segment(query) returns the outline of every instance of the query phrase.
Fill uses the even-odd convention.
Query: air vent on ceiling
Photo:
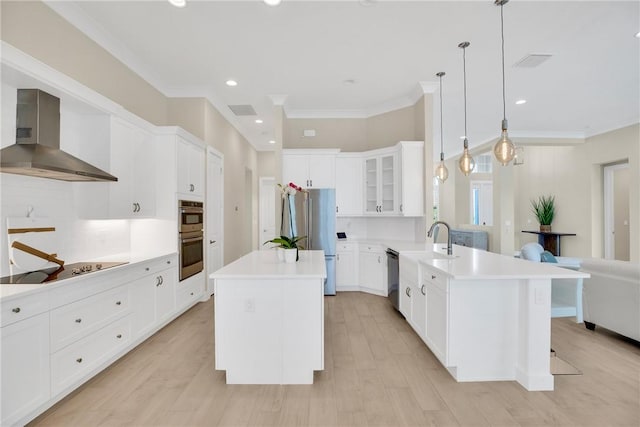
[[[256,111],[254,109],[251,105],[228,105],[228,106],[236,116],[253,116],[257,115]]]
[[[549,54],[529,54],[517,62],[516,61],[515,67],[529,68],[533,68],[538,66],[549,59],[553,55]]]

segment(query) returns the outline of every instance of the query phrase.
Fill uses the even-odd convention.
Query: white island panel
[[[324,369],[324,281],[326,277],[324,255],[323,251],[300,251],[300,261],[289,264],[279,262],[274,251],[255,251],[210,275],[215,280],[215,346],[216,370],[226,370],[226,380],[228,384],[313,384],[313,371]]]

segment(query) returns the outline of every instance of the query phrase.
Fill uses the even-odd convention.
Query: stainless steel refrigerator
[[[335,286],[336,238],[335,226],[336,222],[336,212],[335,189],[310,189],[303,192],[299,192],[284,199],[281,229],[281,234],[289,237],[298,236],[307,236],[299,245],[310,250],[323,250],[325,254],[325,260],[327,272],[327,278],[325,282],[325,295],[336,295],[336,290]]]

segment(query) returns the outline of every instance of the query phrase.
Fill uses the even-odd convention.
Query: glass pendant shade
[[[448,178],[449,174],[448,170],[445,165],[443,160],[441,161],[438,166],[437,166],[435,171],[435,175],[439,181],[443,183]]]
[[[513,142],[509,139],[507,129],[503,128],[501,137],[495,145],[493,151],[496,158],[503,166],[507,165],[514,159],[516,152]]]
[[[467,176],[472,172],[475,167],[475,162],[473,158],[470,154],[465,140],[465,147],[462,155],[459,160],[459,168],[462,173]]]

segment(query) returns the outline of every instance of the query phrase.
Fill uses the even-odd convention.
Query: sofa
[[[590,274],[590,278],[583,280],[583,311],[586,328],[593,330],[597,325],[640,342],[640,263],[635,263],[624,261],[597,259],[582,259],[580,270]]]

